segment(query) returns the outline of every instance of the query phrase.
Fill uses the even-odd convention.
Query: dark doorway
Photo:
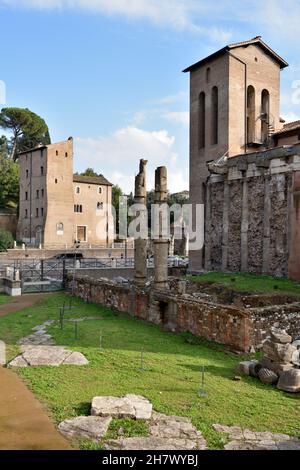
[[[168,309],[169,305],[167,302],[163,301],[159,301],[159,306],[160,320],[163,325],[166,325],[168,322]]]

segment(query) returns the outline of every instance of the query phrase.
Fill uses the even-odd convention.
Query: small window
[[[59,153],[56,149],[56,156],[60,155],[59,154]]]
[[[209,83],[210,83],[211,79],[211,69],[209,66],[206,71],[206,82]]]
[[[211,102],[211,144],[214,145],[218,144],[218,136],[219,116],[219,112],[218,93],[218,89],[217,87],[213,87],[212,91]]]
[[[36,198],[39,199],[39,196],[40,192],[38,189],[36,192]]]
[[[26,190],[25,195],[25,199],[27,202],[28,198],[28,193]]]
[[[38,219],[39,215],[39,210],[37,207],[36,212],[36,216]]]
[[[44,168],[45,167],[41,166],[41,175],[44,175]]]
[[[64,224],[62,223],[57,223],[56,227],[56,231],[57,235],[61,236],[64,235]]]
[[[28,211],[29,210],[25,209],[25,218],[28,218]]]
[[[99,187],[98,190],[99,194],[102,194],[102,187]]]
[[[99,210],[103,210],[103,202],[98,202],[97,205],[97,209]]]
[[[57,178],[56,180],[55,178],[55,184],[59,183],[58,182]]]
[[[41,208],[41,217],[45,216],[44,215],[44,208]]]
[[[77,213],[82,213],[83,211],[83,206],[81,205],[74,205],[74,212]]]
[[[66,159],[68,157],[68,153],[66,151],[65,155]]]
[[[29,170],[27,168],[26,173],[26,178],[30,177],[29,176]]]
[[[41,193],[42,198],[44,198],[44,188],[43,190],[42,188]]]
[[[198,116],[199,122],[199,128],[198,126],[199,132],[199,139],[198,143],[199,149],[205,148],[206,140],[206,96],[204,92],[201,92],[199,96],[199,107],[198,112],[199,112]]]
[[[75,190],[76,194],[80,194],[81,193],[81,189],[78,185]]]

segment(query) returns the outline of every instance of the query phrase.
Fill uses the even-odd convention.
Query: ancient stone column
[[[169,221],[166,218],[168,217],[167,204],[167,171],[166,167],[160,167],[156,169],[155,176],[155,212],[154,210],[155,218],[155,227],[154,252],[155,274],[155,279],[154,284],[156,289],[163,289],[167,288],[168,282],[168,252],[169,238],[166,230]]]
[[[135,250],[134,254],[135,262],[135,275],[134,277],[136,282],[141,285],[145,284],[147,277],[147,239],[141,237],[135,240]],[[146,178],[146,169],[147,161],[142,159],[140,161],[140,169],[138,174],[135,179],[135,204],[143,205],[146,209],[139,211],[138,215],[141,221],[143,220],[147,220],[147,211],[146,207],[147,201]]]

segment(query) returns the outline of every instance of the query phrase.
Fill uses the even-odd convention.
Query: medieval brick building
[[[290,195],[297,190],[299,148],[286,152],[284,146],[299,143],[300,129],[300,122],[285,124],[280,115],[280,72],[289,64],[263,42],[261,36],[251,40],[227,46],[208,57],[189,67],[183,72],[190,72],[190,198],[192,204],[206,204],[206,238],[204,251],[190,251],[190,270],[195,271],[210,267],[226,270],[262,272],[281,275],[288,275],[293,248],[297,240],[297,216],[295,212],[295,198]],[[248,212],[256,211],[253,216],[266,225],[261,231],[248,236],[249,222],[242,213],[243,206],[257,196],[251,189],[255,178],[269,179],[270,187],[261,180],[259,187],[268,209],[260,210],[248,204]],[[277,210],[278,204],[285,213],[281,225],[285,232],[284,241],[277,243],[277,251],[280,250],[283,266],[274,268],[275,261],[266,262],[267,257],[273,256],[269,248],[264,251],[262,247],[271,246],[270,237],[279,236],[274,234],[270,235],[268,226],[276,226]],[[248,261],[257,249],[257,243],[261,246],[261,254],[254,264]],[[214,192],[218,185],[229,177],[229,185],[224,184],[218,197]],[[232,261],[230,254],[243,253],[243,259]],[[298,267],[293,266],[293,276],[300,277],[300,264],[298,272]],[[239,189],[233,189],[233,179],[241,185]],[[230,213],[230,205],[241,209]],[[217,253],[213,249],[212,238],[218,240],[215,245]],[[214,207],[219,213],[214,220]],[[277,152],[269,153],[271,148],[277,148]],[[218,238],[217,231],[222,232],[222,236]],[[212,161],[216,161],[215,165],[207,165]],[[249,197],[244,195],[248,189]],[[209,175],[214,172],[218,177]],[[269,220],[264,220],[269,213]]]
[[[108,247],[113,243],[114,234],[111,204],[112,200],[112,184],[103,177],[86,177],[73,175],[73,139],[71,138],[67,141],[38,147],[30,151],[21,153],[19,157],[20,167],[20,197],[19,220],[17,234],[18,239],[24,242],[29,246],[40,246],[58,249],[73,248],[75,241],[80,241],[81,247]]]

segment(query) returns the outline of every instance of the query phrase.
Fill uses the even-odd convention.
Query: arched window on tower
[[[212,99],[211,108],[211,144],[214,145],[218,144],[218,139],[219,121],[219,117],[218,88],[213,86],[212,90],[212,94],[211,99]]]
[[[206,100],[205,93],[201,92],[199,96],[199,129],[198,127],[199,135],[199,149],[203,149],[205,146],[205,133],[206,129],[205,120],[206,116],[205,109]]]
[[[247,144],[251,144],[251,143],[255,142],[255,91],[254,87],[250,85],[247,90]]]
[[[264,89],[262,92],[261,105],[261,120],[262,124],[261,128],[262,138],[262,142],[265,143],[267,142],[269,137],[270,115],[270,95],[268,91],[269,90]]]
[[[206,71],[206,82],[209,83],[210,83],[211,79],[211,69],[209,66]]]

